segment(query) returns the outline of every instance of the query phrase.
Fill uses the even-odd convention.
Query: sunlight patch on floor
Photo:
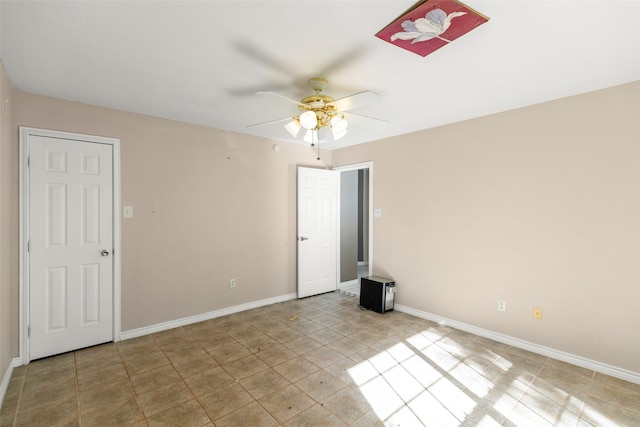
[[[348,369],[349,374],[380,420],[390,426],[437,425],[442,426],[468,423],[484,426],[496,426],[511,422],[534,423],[538,425],[576,425],[579,419],[581,401],[568,393],[565,408],[535,390],[531,386],[536,373],[520,369],[494,346],[482,342],[458,341],[431,328],[415,334],[404,340],[400,340],[376,354]],[[595,411],[589,410],[590,418],[608,426],[606,418]],[[556,395],[566,393],[561,390],[548,390]]]

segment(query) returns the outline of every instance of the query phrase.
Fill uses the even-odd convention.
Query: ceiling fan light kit
[[[254,127],[268,125],[287,121],[284,127],[292,137],[297,138],[302,128],[306,130],[302,138],[304,142],[309,143],[313,146],[320,143],[321,133],[323,129],[329,130],[333,141],[337,141],[346,135],[350,123],[345,116],[345,112],[368,105],[376,101],[378,96],[370,91],[364,91],[337,100],[321,92],[326,88],[328,82],[325,78],[314,77],[307,82],[313,90],[314,94],[297,101],[273,92],[264,91],[256,92],[257,95],[268,96],[297,106],[303,112],[299,115],[288,118],[274,120],[249,126]],[[358,117],[360,122],[367,123],[376,128],[387,123],[382,120],[362,116],[352,113],[347,114]]]

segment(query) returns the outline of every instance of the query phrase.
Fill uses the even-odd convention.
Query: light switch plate
[[[375,208],[373,214],[374,212],[374,217],[377,218],[382,216],[382,208]]]
[[[123,218],[133,218],[133,206],[123,206]]]

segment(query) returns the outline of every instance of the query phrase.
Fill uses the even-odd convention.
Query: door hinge
[[[30,154],[27,158],[27,167],[29,168],[31,164],[30,158]]]
[[[28,338],[32,337],[31,336],[31,327],[29,324],[28,329]]]
[[[27,244],[27,252],[30,253],[30,239]]]

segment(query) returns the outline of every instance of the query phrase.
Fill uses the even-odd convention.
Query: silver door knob
[[[302,236],[298,239],[301,241],[304,241],[310,239],[307,237]]]
[[[110,253],[109,250],[105,249],[103,250],[102,250],[100,254],[102,255],[100,256],[109,256]]]

